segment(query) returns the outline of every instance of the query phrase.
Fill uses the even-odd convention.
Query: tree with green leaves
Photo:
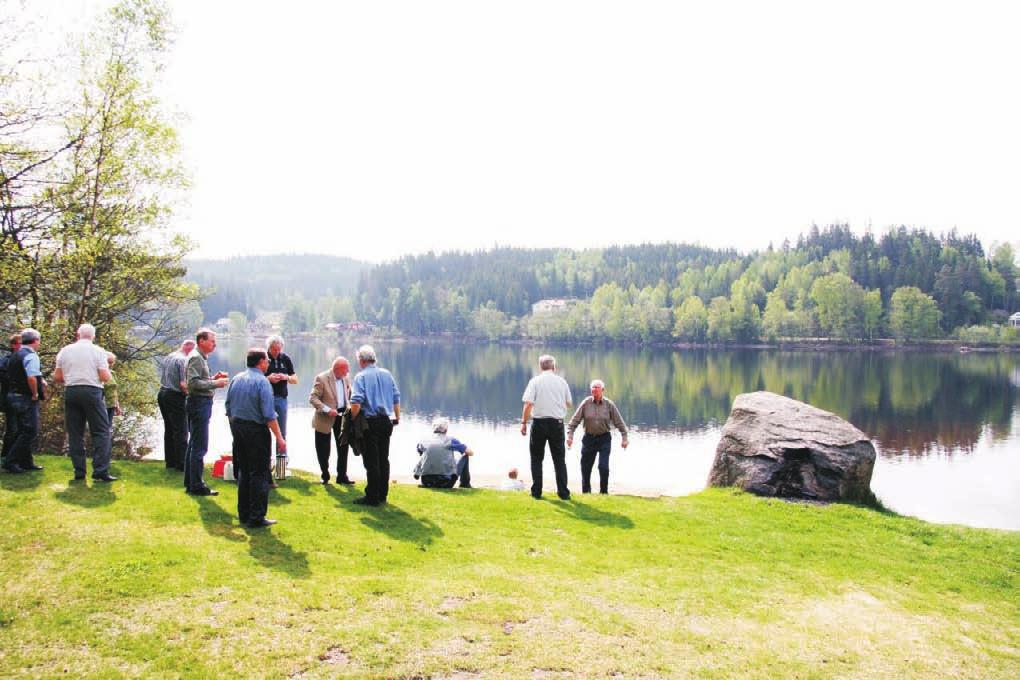
[[[56,76],[77,78],[72,97],[57,111],[63,151],[35,169],[40,174],[33,184],[7,182],[8,192],[0,204],[4,225],[0,278],[9,282],[5,323],[11,326],[31,324],[41,331],[51,352],[74,338],[74,330],[85,321],[97,326],[97,341],[120,357],[119,375],[152,383],[151,357],[166,351],[161,339],[168,336],[176,341],[184,331],[177,307],[197,297],[197,287],[184,283],[182,259],[189,246],[183,238],[165,232],[176,197],[186,186],[178,161],[176,133],[153,91],[169,44],[170,21],[165,6],[155,0],[126,0],[110,9],[98,28],[82,39],[77,70],[64,68]],[[152,413],[151,399],[124,405],[133,413]],[[24,131],[25,146],[38,133]],[[121,393],[143,395],[126,384]],[[24,215],[31,215],[31,229],[25,228]],[[59,416],[52,406],[43,417]]]
[[[934,298],[925,294],[918,288],[911,286],[899,287],[891,297],[889,311],[889,329],[898,340],[913,340],[938,337],[941,314]]]

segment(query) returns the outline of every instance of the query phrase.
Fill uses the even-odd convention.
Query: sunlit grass
[[[714,489],[675,500],[616,496],[534,501],[525,493],[425,490],[398,484],[382,509],[351,505],[359,491],[317,484],[309,477],[289,478],[270,498],[270,515],[281,523],[267,530],[243,529],[236,520],[234,486],[218,482],[219,498],[186,497],[176,476],[157,464],[115,464],[122,479],[111,486],[69,484],[71,465],[65,458],[41,456],[44,473],[0,476],[0,508],[6,528],[0,539],[0,676],[373,677],[539,677],[786,676],[1017,677],[1020,673],[1020,535],[1004,532],[940,526],[860,507],[793,504]]]

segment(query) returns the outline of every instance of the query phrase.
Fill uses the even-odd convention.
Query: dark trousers
[[[6,464],[18,430],[18,413],[8,405],[5,395],[0,401],[0,405],[3,408],[5,416],[5,428],[2,449],[2,454],[0,454],[0,464]]]
[[[321,480],[326,481],[330,480],[329,465],[331,439],[335,440],[337,452],[337,466],[336,479],[340,482],[349,481],[347,469],[348,465],[349,445],[346,437],[342,437],[343,428],[350,427],[349,421],[350,419],[349,412],[345,411],[341,416],[335,417],[331,433],[314,432],[314,442],[321,473]]]
[[[110,423],[102,388],[83,385],[66,386],[64,391],[65,423],[69,446],[69,453],[76,476],[84,476],[86,472],[85,431],[86,423],[91,434],[93,465],[93,477],[100,477],[109,473],[111,450],[111,440]]]
[[[537,498],[541,497],[543,485],[543,466],[545,446],[548,443],[555,474],[558,496],[564,499],[569,498],[570,493],[567,484],[567,472],[565,462],[565,441],[564,426],[562,420],[551,418],[533,418],[529,442],[530,447],[531,469],[533,482],[531,490],[532,495]]]
[[[184,483],[186,491],[199,491],[205,487],[203,480],[204,457],[208,449],[208,435],[213,401],[212,397],[194,397],[189,395],[186,400],[186,410],[189,427],[189,443],[186,451]]]
[[[17,465],[23,468],[29,468],[34,465],[32,451],[38,434],[39,424],[39,416],[38,401],[32,400],[30,396],[12,392],[7,395],[8,412],[14,414],[15,430],[14,437],[3,463],[4,467]]]
[[[453,488],[459,478],[461,487],[470,487],[469,457],[463,454],[456,464],[457,474],[450,475],[430,474],[423,475],[421,478],[421,486],[428,488]]]
[[[157,399],[164,423],[164,454],[166,467],[183,471],[188,439],[188,427],[186,411],[186,395],[182,392],[165,388],[160,388]]]
[[[271,454],[271,435],[267,425],[235,418],[229,423],[233,438],[232,451],[235,474],[238,486],[238,515],[241,523],[258,523],[265,519],[268,507],[269,485],[269,473]]]
[[[598,456],[598,467],[600,486],[600,493],[604,494],[608,493],[609,466],[609,458],[612,444],[611,433],[607,432],[600,435],[591,435],[585,434],[582,439],[581,457],[582,493],[591,493],[591,475],[596,456]]]
[[[388,416],[373,416],[366,419],[368,427],[363,436],[362,460],[365,467],[367,480],[365,491],[365,496],[368,501],[374,503],[386,502],[388,494],[390,471],[389,452],[390,438],[392,434],[393,426]]]

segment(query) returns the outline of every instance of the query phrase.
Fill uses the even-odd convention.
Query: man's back
[[[572,400],[569,386],[563,378],[549,370],[541,373],[530,380],[523,396],[523,401],[534,403],[532,418],[553,418],[562,419],[566,416],[567,406]]]

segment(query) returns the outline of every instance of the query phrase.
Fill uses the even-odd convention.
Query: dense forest
[[[1020,273],[1012,246],[1004,243],[988,254],[976,236],[959,236],[955,231],[938,236],[922,229],[894,228],[877,237],[869,233],[858,237],[845,225],[834,225],[802,235],[796,242],[750,254],[673,243],[574,250],[502,248],[484,252],[413,255],[362,272],[355,309],[360,318],[405,334],[451,333],[490,338],[526,337],[571,340],[718,342],[751,342],[820,337],[857,342],[886,337],[908,340],[952,337],[971,342],[1016,342],[1016,331],[1006,327],[1006,318],[1020,307],[1016,284]],[[563,300],[551,309],[532,308],[537,301]]]

